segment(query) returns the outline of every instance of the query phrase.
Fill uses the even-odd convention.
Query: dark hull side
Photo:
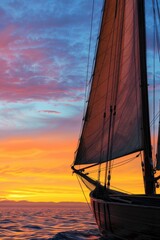
[[[92,191],[90,195],[91,199],[91,203],[97,224],[101,233],[105,237],[109,237],[106,239],[114,239],[111,237],[116,237],[120,239],[135,240],[149,240],[160,239],[160,196],[154,197],[146,197],[142,195],[138,196],[132,196],[124,198],[126,196],[120,197],[116,197],[105,199],[106,200],[99,199],[93,196]]]

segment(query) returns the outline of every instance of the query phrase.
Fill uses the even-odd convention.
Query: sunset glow
[[[72,175],[70,167],[73,161],[78,139],[84,102],[84,81],[86,74],[88,43],[90,27],[91,11],[92,2],[88,1],[50,1],[36,0],[30,1],[22,0],[18,1],[6,0],[0,2],[0,49],[0,90],[0,182],[1,186],[0,191],[0,199],[17,200],[42,201],[85,201],[81,192],[76,177]],[[97,7],[94,32],[98,27],[99,16],[102,5],[101,1],[97,2]]]
[[[62,0],[58,1],[42,0],[34,0],[30,1],[22,0],[0,0],[0,96],[0,199],[14,200],[17,201],[21,200],[50,202],[69,201],[86,201],[78,182],[76,176],[72,174],[70,167],[74,158],[74,152],[76,149],[80,130],[85,98],[86,72],[87,71],[89,42],[91,26],[91,17],[92,1],[72,0]],[[142,178],[140,179],[139,161],[137,168],[136,163],[132,163],[132,171],[129,173],[125,167],[121,172],[123,176],[113,178],[113,183],[119,183],[119,187],[133,190],[139,193],[142,189]],[[96,0],[94,8],[94,17],[92,33],[92,39],[90,60],[93,59],[98,32],[102,5],[102,0]],[[137,178],[137,184],[131,185],[128,179],[129,175],[131,180]],[[91,60],[88,69],[90,75],[92,64]]]

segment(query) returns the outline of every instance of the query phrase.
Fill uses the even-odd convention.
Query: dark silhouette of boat
[[[90,193],[91,203],[94,215],[101,234],[105,237],[110,237],[114,236],[118,238],[130,240],[135,239],[160,239],[160,195],[156,193],[156,187],[158,183],[159,176],[155,177],[155,169],[153,166],[150,127],[149,115],[148,92],[147,67],[146,62],[146,36],[145,13],[145,0],[108,0],[104,1],[103,14],[100,32],[90,90],[88,102],[83,122],[83,126],[78,148],[75,155],[75,160],[72,166],[73,170],[91,191]],[[129,194],[111,189],[112,164],[123,157],[127,159],[130,154],[134,154],[136,160],[141,158],[144,183],[144,194]],[[90,175],[89,171],[97,167],[97,179],[93,179]],[[154,0],[152,1],[157,9],[157,17],[160,18],[159,1]],[[105,173],[102,175],[102,168],[105,168]],[[157,151],[157,159],[159,159],[159,151]],[[157,170],[160,166],[159,162],[157,163]],[[128,163],[128,171],[131,169]],[[159,37],[157,30],[157,40]]]

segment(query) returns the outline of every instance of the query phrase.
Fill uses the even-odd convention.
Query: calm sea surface
[[[64,240],[70,239],[77,240],[97,240],[101,239],[98,231],[92,214],[88,206],[84,207],[64,207],[62,206],[58,208],[56,207],[51,208],[45,207],[42,208],[38,207],[0,207],[0,240],[27,240],[25,239],[34,240]]]

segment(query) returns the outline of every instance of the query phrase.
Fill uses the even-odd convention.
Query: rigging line
[[[107,178],[108,164],[109,153],[110,145],[110,139],[111,129],[112,119],[112,115],[113,111],[112,110],[112,106],[110,106],[110,118],[109,127],[108,132],[109,130],[108,134],[108,138],[107,151],[106,162],[107,160],[106,165],[106,169],[105,174],[104,185],[106,188]]]
[[[86,80],[85,95],[84,109],[83,112],[83,120],[81,126],[81,130],[79,134],[79,140],[77,144],[77,148],[76,152],[77,153],[80,146],[80,142],[84,129],[85,124],[85,120],[87,116],[88,110],[87,111],[88,107],[88,101],[86,101],[87,89],[87,79],[88,81],[87,77],[88,79],[89,65],[90,54],[91,46],[91,40],[93,25],[93,20],[94,4],[94,0],[93,0],[92,5],[91,23],[90,36],[89,49],[88,58],[87,69]],[[75,153],[75,157],[74,162],[76,161],[76,155]],[[88,93],[90,90],[91,89],[88,89]]]
[[[122,166],[129,163],[129,162],[134,161],[137,157],[141,156],[141,151],[138,155],[132,158],[127,159],[122,161],[118,163],[116,163],[111,167],[114,168],[121,167]],[[95,170],[89,171],[89,174],[97,173],[97,172],[96,168]],[[104,171],[105,171],[105,167],[103,167],[102,169],[101,167],[101,172]]]
[[[155,13],[154,11],[155,15],[155,26],[156,36],[157,44],[157,48],[159,59],[160,61],[160,48],[159,50],[160,42],[158,28],[157,20],[156,13],[155,4],[154,7]],[[160,12],[159,14],[159,8],[158,3],[156,0],[157,6],[157,15],[158,13],[159,20],[160,22],[160,15],[159,17]]]
[[[84,171],[87,169],[94,167],[98,165],[99,165],[99,163],[95,163],[95,164],[82,168],[79,168],[79,170],[83,172]],[[96,171],[97,173],[97,170]]]
[[[96,45],[95,46],[94,57],[92,66],[92,70],[91,71],[92,75],[90,79],[89,84],[92,82],[93,76],[95,65],[96,55],[98,48],[98,40],[100,35],[101,27],[101,26],[103,15],[104,10],[105,0],[104,0],[102,4],[103,8],[102,6],[101,12],[102,14],[101,13],[101,18],[99,20],[99,26],[98,30],[99,28],[99,33],[97,37]]]
[[[86,80],[85,93],[85,102],[86,102],[87,97],[87,89],[88,83],[89,67],[90,60],[91,48],[92,33],[93,31],[93,23],[94,7],[94,0],[92,0],[92,5],[91,18],[90,29],[89,40],[88,51],[87,66]],[[84,106],[84,110],[85,112],[85,108]],[[85,105],[87,104],[85,103]]]
[[[103,72],[102,69],[104,68],[104,64],[107,57],[107,54],[105,54],[102,60],[101,69],[99,70],[99,74],[97,78],[97,82],[95,87],[96,89],[92,91],[93,87],[93,84],[95,81],[94,75],[96,70],[97,58],[98,60],[99,54],[98,56],[100,46],[100,35],[102,31],[103,33],[104,24],[105,26],[104,20],[105,22],[104,11],[104,5],[107,4],[105,0],[104,2],[103,8],[103,12],[101,22],[99,33],[99,38],[97,38],[97,40],[99,39],[99,40],[97,44],[97,48],[95,54],[96,59],[94,64],[93,67],[93,71],[92,76],[93,74],[92,80],[92,84],[90,88],[90,96],[88,101],[89,103],[89,99],[90,101],[92,95],[93,95],[92,100],[93,98],[92,102],[94,103],[90,106],[90,110],[91,114],[94,107],[95,102],[95,98],[97,91],[98,88],[97,87],[101,79],[101,73]],[[112,35],[112,33],[111,33],[109,38],[109,42]]]
[[[79,179],[77,173],[76,175],[77,179],[80,186],[82,192],[84,196],[85,200],[86,201],[88,206],[91,211],[92,211],[92,210],[86,196],[81,183]]]
[[[125,193],[129,194],[133,194],[133,193],[126,191],[120,188],[114,187],[116,186],[111,185],[111,187]]]
[[[144,161],[142,157],[142,153],[140,154],[141,160],[141,164],[143,177],[144,184],[145,186],[145,168]],[[144,152],[143,155],[144,157]]]
[[[118,163],[115,167],[115,165],[111,168],[115,168],[120,167],[124,165],[129,163],[130,162],[134,160],[135,159],[131,159],[125,162],[126,163],[120,164],[118,166]]]
[[[160,21],[160,13],[158,0],[156,0],[157,8],[158,16]]]
[[[116,166],[127,161],[131,161],[139,157],[140,155],[140,153],[134,157],[120,161],[119,163],[115,163],[114,166]]]
[[[117,168],[129,163],[130,162],[134,160],[135,159],[132,159],[128,160],[127,162],[127,159],[124,163],[120,164],[117,164],[115,167],[115,165],[110,167],[110,171],[113,169]],[[95,170],[93,171],[91,171],[90,174],[93,173],[98,172]],[[101,171],[105,171],[105,168],[101,168]],[[110,173],[111,175],[111,172]]]
[[[159,24],[160,22],[160,15],[159,4],[157,0],[156,0],[157,8],[157,13],[159,20]]]
[[[160,118],[159,116],[158,127],[158,131],[157,144],[156,155],[156,159],[154,169],[156,174],[156,170],[160,170],[159,167],[160,161],[159,156],[160,158],[159,154],[160,156],[160,150],[159,152],[160,148],[159,150],[160,145],[159,147],[160,143]],[[159,100],[159,111],[160,109],[160,98]],[[158,184],[157,187],[159,186]]]
[[[156,33],[155,29],[156,23],[156,19],[155,6],[155,2],[156,1],[152,0],[153,13],[154,17],[154,26],[153,30],[154,28],[153,35],[153,119],[155,115],[155,59],[156,43]],[[155,157],[155,121],[153,121],[153,157]]]
[[[136,159],[136,158],[140,156],[141,153],[138,154],[138,155],[132,158],[127,159],[122,161],[118,163],[115,163],[114,166],[111,167],[111,169],[123,166],[123,165],[127,164],[132,161]],[[94,170],[89,172],[90,174],[93,173],[97,172],[97,170]],[[101,168],[101,171],[105,171],[105,168]]]
[[[86,74],[85,89],[84,105],[83,112],[83,119],[85,119],[87,114],[86,108],[88,107],[86,105],[87,101],[87,97],[88,93],[87,95],[88,83],[89,67],[90,60],[91,48],[92,33],[93,29],[93,23],[94,7],[94,0],[92,0],[92,9],[91,13],[90,28],[89,40],[88,49],[87,65]]]
[[[158,54],[159,60],[160,62],[160,51],[159,47],[160,45],[160,41],[159,36],[157,22],[155,26],[156,33],[157,47]]]
[[[160,115],[160,111],[158,111],[150,123],[150,126],[152,126],[152,125],[157,119]]]

